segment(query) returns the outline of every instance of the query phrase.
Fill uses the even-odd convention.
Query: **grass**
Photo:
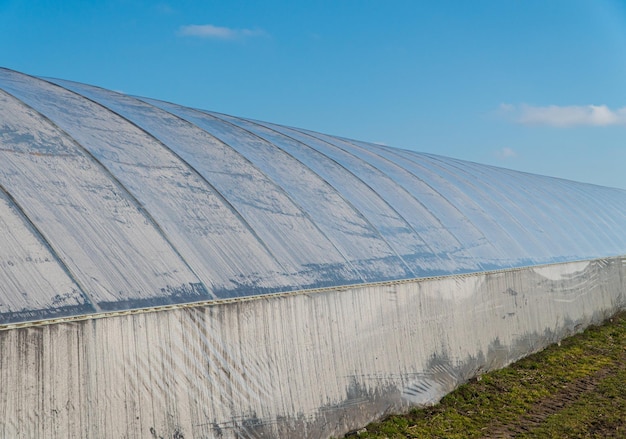
[[[389,417],[381,422],[373,423],[351,436],[361,438],[393,439],[400,438],[497,438],[506,437],[529,438],[626,438],[626,312],[622,312],[602,326],[589,328],[585,331],[524,359],[504,369],[485,374],[478,380],[462,385],[433,407],[413,410],[406,415]]]

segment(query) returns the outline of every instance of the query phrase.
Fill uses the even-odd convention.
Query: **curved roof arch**
[[[626,192],[369,143],[132,96],[74,82],[33,77],[7,69],[0,71],[0,324],[172,304],[232,298],[307,289],[503,269],[626,254]]]

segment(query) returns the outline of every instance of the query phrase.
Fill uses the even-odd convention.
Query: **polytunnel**
[[[563,180],[365,142],[133,96],[64,80],[36,77],[0,68],[0,388],[0,437],[155,437],[197,438],[324,437],[342,434],[390,412],[434,402],[468,378],[509,363],[625,308],[626,191]]]

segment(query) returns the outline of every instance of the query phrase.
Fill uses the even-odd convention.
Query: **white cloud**
[[[497,151],[496,152],[496,156],[500,159],[505,160],[513,158],[517,156],[516,152],[511,148],[509,147],[504,147]]]
[[[168,4],[164,3],[160,3],[155,6],[156,11],[162,14],[166,15],[170,15],[175,13],[176,11]]]
[[[212,39],[231,40],[253,37],[267,36],[267,33],[261,29],[236,29],[225,27],[216,26],[209,24],[203,25],[187,25],[179,27],[179,35]]]
[[[540,106],[500,104],[500,112],[517,123],[528,125],[543,125],[557,127],[586,126],[595,126],[626,125],[626,107],[613,110],[605,105],[565,106],[559,106],[553,105],[540,107]]]

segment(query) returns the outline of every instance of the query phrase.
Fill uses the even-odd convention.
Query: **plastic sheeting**
[[[502,366],[626,307],[626,192],[382,146],[130,96],[78,83],[38,78],[0,68],[0,389],[0,437],[25,438],[142,437],[205,438],[325,438],[339,435],[390,412],[433,402],[472,376]]]
[[[626,260],[620,257],[590,261],[364,286],[291,295],[267,296],[205,306],[181,307],[157,312],[127,313],[99,319],[0,331],[0,381],[3,391],[0,400],[0,437],[20,439],[39,438],[182,438],[186,439],[319,438],[338,437],[386,414],[433,402],[470,378],[506,364],[610,316],[626,304]]]
[[[626,192],[511,171],[448,158],[402,150],[133,97],[95,87],[64,81],[37,78],[0,68],[0,226],[8,244],[0,250],[3,282],[0,286],[0,323],[273,293],[307,289],[485,271],[626,254]]]

